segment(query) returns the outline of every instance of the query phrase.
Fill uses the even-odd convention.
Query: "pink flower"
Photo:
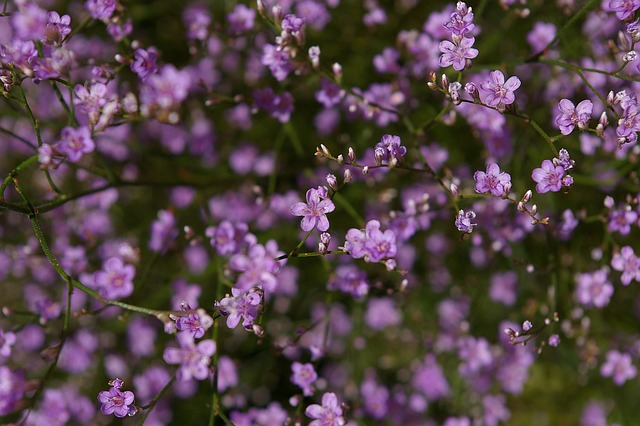
[[[563,177],[566,170],[561,165],[555,166],[551,160],[544,160],[541,165],[541,168],[534,169],[532,173],[532,178],[537,184],[536,189],[538,193],[555,192],[560,191],[563,185]]]
[[[569,99],[562,99],[559,103],[558,108],[561,112],[556,116],[555,121],[563,135],[567,135],[571,133],[577,125],[580,130],[584,130],[587,126],[593,110],[593,103],[588,100],[582,100],[576,107]]]
[[[504,109],[504,106],[511,104],[515,101],[514,91],[520,87],[521,83],[518,77],[514,76],[510,77],[506,82],[503,74],[500,70],[491,71],[490,80],[480,83],[480,97],[482,102],[488,106],[497,108],[499,110]]]
[[[308,426],[342,426],[346,424],[344,417],[342,417],[342,409],[335,393],[328,392],[323,395],[322,400],[322,405],[314,404],[310,405],[306,408],[305,413],[308,417],[314,419]]]
[[[495,163],[491,163],[486,167],[486,172],[478,171],[474,172],[474,180],[476,181],[475,190],[478,193],[491,193],[491,195],[499,197],[508,195],[511,188],[511,178],[510,174],[500,171],[500,167]]]
[[[325,197],[321,197],[318,189],[310,188],[306,194],[306,204],[302,202],[298,202],[291,206],[290,211],[293,216],[303,216],[301,223],[301,229],[306,232],[311,231],[314,227],[323,232],[327,231],[329,228],[329,222],[325,214],[331,212],[335,209],[335,206],[331,200]]]
[[[460,71],[464,69],[470,61],[470,60],[478,56],[478,50],[472,47],[475,41],[475,37],[463,37],[457,45],[447,40],[442,41],[439,45],[439,49],[442,54],[439,59],[439,65],[443,68],[453,65],[453,67],[456,71]]]

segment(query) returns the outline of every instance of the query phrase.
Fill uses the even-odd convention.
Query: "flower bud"
[[[367,175],[369,171],[369,167],[368,166],[364,166],[362,170],[362,174],[365,175]]]
[[[379,147],[374,150],[374,159],[377,165],[381,165],[385,157],[385,153],[386,153],[384,149]]]
[[[525,204],[527,203],[531,200],[532,196],[532,191],[528,189],[522,198],[521,202]]]
[[[460,83],[456,81],[451,83],[450,83],[448,91],[452,101],[455,105],[459,105],[461,102],[460,91],[462,87],[461,83]]]
[[[331,189],[336,190],[337,190],[337,180],[336,176],[332,174],[328,174],[326,177],[327,184],[328,184]]]
[[[622,60],[627,63],[635,61],[637,58],[637,52],[633,50],[632,50],[623,55],[623,56]]]
[[[315,69],[319,68],[320,62],[320,50],[319,46],[313,46],[308,49],[309,58],[311,59],[312,65]]]
[[[631,48],[631,41],[629,36],[625,33],[619,30],[618,35],[618,44],[620,48],[620,50],[625,51],[629,51]]]
[[[608,208],[608,209],[612,209],[615,205],[614,199],[610,196],[606,196],[604,200],[604,206]]]
[[[442,74],[441,79],[441,84],[443,89],[448,91],[449,87],[449,80],[446,74]]]
[[[450,190],[452,195],[457,198],[459,195],[459,190],[458,186],[455,183],[451,183],[450,186]]]
[[[338,63],[334,63],[332,67],[332,70],[335,78],[338,83],[342,82],[341,81],[342,75],[342,66]]]
[[[349,147],[348,150],[348,157],[351,163],[355,164],[356,162],[356,158],[355,153],[352,147]]]
[[[344,162],[344,158],[342,154],[339,154],[336,159],[338,163],[339,164],[343,164]]]
[[[258,337],[263,337],[265,333],[263,327],[257,324],[253,324],[252,326],[252,330],[254,334]]]

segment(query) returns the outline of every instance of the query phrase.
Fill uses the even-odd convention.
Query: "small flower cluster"
[[[608,100],[611,99],[611,104],[619,104],[622,108],[623,112],[617,122],[616,133],[618,145],[620,147],[625,144],[636,142],[638,138],[637,134],[640,130],[640,107],[638,106],[637,99],[635,96],[627,94],[627,92],[623,90],[613,96],[609,95]]]
[[[439,49],[442,54],[439,59],[439,65],[443,68],[453,65],[453,67],[456,71],[460,71],[471,66],[471,60],[478,56],[478,50],[472,47],[475,42],[475,38],[469,35],[475,28],[473,21],[473,16],[472,8],[467,6],[464,2],[459,1],[456,6],[456,10],[450,14],[450,21],[444,24],[445,28],[450,31],[451,37],[451,41],[447,40],[440,42]]]
[[[110,388],[108,391],[103,391],[98,394],[98,401],[102,404],[101,408],[101,412],[106,415],[110,415],[112,414],[119,418],[122,418],[126,416],[133,416],[139,411],[134,404],[135,396],[133,392],[129,391],[121,391],[121,389],[124,385],[124,382],[120,379],[117,378],[108,382]]]
[[[364,230],[352,228],[346,233],[344,248],[355,259],[363,258],[367,262],[379,262],[384,260],[387,267],[390,270],[395,268],[395,262],[394,258],[397,252],[396,239],[395,233],[389,229],[384,231],[380,230],[381,225],[379,221],[375,220],[370,220],[366,225]]]
[[[486,167],[486,172],[478,171],[475,172],[473,177],[476,183],[475,186],[475,191],[478,193],[489,193],[494,196],[499,197],[505,197],[509,195],[511,188],[511,178],[510,174],[500,171],[500,167],[495,163],[491,163]]]
[[[574,162],[570,157],[567,149],[561,149],[557,157],[552,160],[543,160],[541,167],[533,170],[532,175],[532,179],[537,183],[536,189],[537,193],[556,192],[560,191],[563,187],[567,188],[573,185],[573,179],[570,175],[565,173],[573,168]]]
[[[231,294],[221,300],[215,305],[219,307],[221,314],[227,317],[226,324],[231,329],[235,328],[242,319],[242,324],[245,329],[254,332],[261,329],[254,322],[262,312],[262,307],[263,291],[259,288],[253,288],[246,292],[242,292],[234,287]]]
[[[402,161],[407,151],[406,147],[401,145],[401,140],[399,136],[389,135],[388,134],[383,136],[381,140],[376,144],[374,153],[377,164],[387,164],[391,167],[395,166],[400,161]]]
[[[65,127],[61,132],[59,141],[53,145],[44,144],[38,149],[39,157],[39,161],[43,168],[56,168],[65,158],[73,163],[77,163],[82,159],[83,155],[93,152],[95,148],[95,144],[92,138],[90,129],[86,127],[72,128],[74,127]]]

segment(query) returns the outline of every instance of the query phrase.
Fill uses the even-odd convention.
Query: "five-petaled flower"
[[[520,87],[521,83],[518,77],[514,76],[510,77],[506,82],[503,73],[498,70],[490,72],[490,80],[482,82],[479,87],[480,91],[480,98],[483,103],[490,107],[494,107],[500,111],[504,111],[506,105],[512,104],[515,100],[515,96],[514,92]]]
[[[306,408],[305,413],[308,417],[314,419],[308,426],[342,426],[346,424],[346,421],[342,415],[343,411],[335,393],[327,392],[322,396],[322,405],[314,404],[310,405]]]
[[[539,168],[534,169],[532,173],[532,179],[537,182],[536,189],[538,193],[555,192],[560,191],[563,185],[563,179],[565,172],[564,166],[556,165],[550,160],[544,160]]]
[[[478,56],[478,50],[472,47],[475,41],[475,37],[462,37],[460,41],[456,44],[447,40],[440,42],[439,49],[442,54],[439,59],[439,65],[443,68],[453,65],[453,68],[457,71],[463,70],[470,62],[470,60]]]
[[[291,214],[295,216],[303,216],[301,223],[301,229],[306,232],[311,231],[315,226],[319,231],[324,232],[329,229],[329,222],[325,214],[334,211],[335,206],[331,200],[325,196],[326,190],[321,192],[319,189],[311,188],[306,192],[306,203],[302,202],[298,202],[292,205],[290,209]]]
[[[479,193],[485,193],[489,192],[492,195],[498,197],[507,196],[511,189],[511,178],[510,174],[500,171],[500,167],[495,163],[491,163],[486,167],[486,172],[478,171],[474,172],[474,179],[476,182],[475,187],[475,191]]]
[[[593,103],[589,100],[582,100],[576,107],[569,99],[563,99],[559,102],[558,107],[560,114],[556,115],[555,122],[563,135],[569,135],[574,129],[577,126],[579,130],[585,130],[591,117],[593,110]]]
[[[122,380],[116,378],[108,383],[112,387],[107,391],[103,391],[98,394],[98,401],[102,404],[101,408],[101,412],[106,415],[114,414],[117,418],[122,418],[128,415],[133,415],[138,411],[134,405],[135,394],[130,391],[122,391],[120,390],[124,383]]]
[[[212,357],[216,351],[216,343],[209,339],[200,341],[196,345],[192,333],[179,333],[176,337],[181,348],[172,347],[166,348],[163,354],[163,359],[169,364],[180,364],[176,376],[177,380],[182,381],[188,381],[192,379],[203,380],[209,376],[210,371],[209,367]]]

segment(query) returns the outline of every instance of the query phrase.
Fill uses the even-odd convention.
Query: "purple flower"
[[[637,373],[637,369],[632,363],[632,359],[630,355],[626,353],[621,353],[616,350],[610,350],[606,356],[606,362],[600,367],[600,374],[604,377],[612,377],[614,382],[617,386],[621,386],[625,381],[633,379]]]
[[[505,105],[512,104],[515,100],[514,91],[520,87],[521,83],[518,77],[514,76],[510,77],[506,82],[503,73],[499,69],[491,72],[489,81],[482,82],[479,87],[480,91],[480,98],[482,102],[488,106],[497,108],[499,110],[503,110]]]
[[[485,395],[482,400],[483,412],[483,426],[496,426],[502,422],[509,420],[511,413],[506,407],[506,399],[504,395]]]
[[[120,390],[124,383],[119,379],[115,379],[109,382],[109,386],[113,386],[107,391],[103,391],[98,394],[98,401],[102,404],[101,408],[101,412],[106,415],[114,414],[117,418],[122,418],[128,415],[133,415],[138,411],[134,405],[135,394],[130,391],[125,391],[123,392]]]
[[[131,70],[143,81],[147,79],[148,76],[157,72],[158,71],[157,60],[158,54],[156,49],[152,47],[146,50],[139,48],[135,50],[133,61],[130,66]]]
[[[565,171],[572,170],[575,165],[575,161],[571,159],[571,158],[568,152],[565,148],[559,149],[558,157],[556,157],[551,161],[557,166],[559,165],[563,167]]]
[[[85,7],[89,12],[94,19],[103,20],[108,20],[113,14],[115,10],[116,6],[116,0],[86,0]]]
[[[512,306],[516,301],[517,293],[516,295],[517,283],[517,274],[513,271],[506,272],[496,273],[491,277],[491,287],[489,293],[489,298],[494,301],[502,303],[507,306]]]
[[[8,367],[3,364],[0,368],[0,417],[10,413],[18,408],[18,405],[24,396],[25,388],[25,383],[24,374],[19,371],[13,371]]]
[[[402,319],[400,314],[393,299],[388,297],[381,297],[379,298],[370,298],[367,307],[365,314],[365,322],[367,326],[374,330],[382,330],[388,327],[395,326],[401,323]]]
[[[335,393],[327,392],[322,396],[322,405],[314,404],[308,406],[305,410],[306,416],[314,420],[308,426],[343,426],[346,422],[342,416],[343,412],[338,399]]]
[[[620,20],[627,20],[627,18],[632,17],[635,11],[640,8],[640,0],[611,0],[609,3],[609,7],[611,11],[616,12],[616,17]]]
[[[205,230],[205,234],[210,240],[211,246],[215,248],[217,253],[222,256],[237,253],[241,246],[242,242],[248,231],[247,225],[243,223],[232,224],[231,222],[225,220],[219,223],[219,225],[215,227],[209,227]]]
[[[591,117],[593,109],[593,103],[589,100],[582,100],[576,107],[569,99],[562,99],[557,106],[561,113],[556,116],[555,121],[563,135],[567,135],[571,133],[577,125],[580,130],[585,130]]]
[[[510,174],[500,171],[500,167],[495,163],[491,163],[486,167],[486,172],[478,171],[474,172],[474,179],[476,182],[475,187],[475,191],[479,193],[486,193],[490,191],[491,195],[499,197],[508,195],[511,188],[511,178]]]
[[[236,35],[250,31],[254,27],[255,17],[255,10],[248,7],[242,4],[238,4],[231,13],[227,14],[228,33]]]
[[[631,143],[637,140],[637,132],[640,131],[640,110],[636,104],[633,103],[624,108],[622,117],[618,121],[616,129],[616,134],[618,137],[619,145],[626,143]]]
[[[187,97],[191,82],[191,78],[188,71],[180,71],[171,64],[164,65],[157,73],[149,75],[140,89],[140,99],[142,106],[142,111],[145,115],[149,115],[157,109],[159,109],[163,112],[177,108],[183,100]]]
[[[450,387],[441,367],[433,354],[426,355],[423,363],[419,366],[412,379],[411,384],[417,390],[423,393],[428,401],[434,401],[449,396],[450,392]]]
[[[459,36],[463,36],[468,33],[474,30],[475,26],[473,23],[474,14],[467,9],[465,10],[452,12],[450,16],[450,20],[444,24],[444,27],[452,33]],[[465,3],[459,2],[460,3],[464,4]]]
[[[0,328],[0,361],[2,360],[1,358],[9,358],[12,352],[11,348],[16,341],[16,335],[12,332],[8,331],[6,332]]]
[[[611,265],[614,270],[622,272],[621,279],[622,284],[629,285],[632,280],[640,282],[640,258],[636,256],[631,246],[624,246],[619,253],[616,253],[611,260]]]
[[[464,210],[460,210],[454,222],[455,225],[458,230],[465,233],[469,233],[469,234],[473,232],[473,226],[476,226],[478,224],[470,222],[476,217],[475,212],[471,211],[465,213]]]
[[[345,250],[354,258],[363,258],[367,262],[377,262],[387,258],[392,258],[397,254],[396,237],[392,230],[387,230],[383,232],[380,229],[380,222],[376,220],[371,220],[366,225],[364,232],[353,228],[348,231],[345,240]]]
[[[308,363],[303,364],[295,361],[292,365],[292,371],[293,373],[290,379],[292,383],[300,387],[303,391],[304,396],[311,396],[314,391],[313,384],[318,378],[317,374],[312,364]]]
[[[194,339],[202,338],[207,330],[213,325],[213,319],[208,315],[204,309],[197,309],[195,313],[191,313],[181,316],[176,319],[176,327],[178,331],[185,332],[191,334]],[[183,306],[183,310],[188,311],[192,310],[190,306],[185,303]]]
[[[263,52],[261,60],[263,65],[269,68],[274,78],[279,81],[283,81],[293,69],[293,68],[290,62],[290,58],[287,52],[280,50],[275,45],[265,44],[263,47]]]
[[[103,269],[95,273],[94,277],[95,283],[101,296],[107,299],[116,299],[130,296],[133,292],[133,280],[136,272],[134,266],[126,264],[119,258],[113,256],[103,263]]]
[[[154,221],[151,226],[151,234],[148,246],[151,251],[159,253],[163,253],[167,251],[172,243],[178,235],[178,230],[175,223],[176,222],[175,217],[171,211],[167,210],[160,210],[158,213],[158,219]]]
[[[603,268],[591,273],[583,273],[576,275],[575,279],[577,284],[575,294],[577,301],[587,307],[603,308],[608,304],[614,291],[614,286],[608,281],[608,268]]]
[[[335,271],[336,277],[330,280],[327,286],[330,290],[338,289],[343,292],[351,295],[356,298],[360,298],[368,294],[369,289],[369,285],[366,280],[367,276],[366,272],[360,270],[356,267],[351,265],[342,265],[337,267]]]
[[[364,243],[366,253],[364,257],[366,262],[378,262],[384,259],[394,258],[397,252],[396,237],[394,232],[388,229],[383,232],[380,229],[380,225],[378,221],[368,221],[366,228],[366,235],[367,237]]]
[[[91,131],[86,127],[73,128],[71,127],[65,127],[61,132],[61,140],[57,143],[56,148],[58,151],[66,155],[70,162],[75,163],[79,161],[84,154],[92,152],[95,148],[95,145],[91,137]]]
[[[637,223],[638,217],[638,213],[635,211],[630,209],[625,206],[620,206],[622,207],[616,210],[612,210],[609,214],[608,228],[612,232],[618,232],[622,235],[628,235],[631,231],[631,226]]]
[[[19,11],[11,15],[11,22],[14,32],[14,36],[22,40],[39,40],[44,38],[46,26],[48,19],[46,11],[33,2],[19,2]]]
[[[341,87],[325,77],[320,80],[321,88],[315,95],[315,99],[322,104],[325,108],[329,108],[334,105],[338,104],[344,95],[344,91]]]
[[[50,11],[47,15],[47,23],[45,29],[45,35],[47,40],[53,43],[59,43],[66,36],[71,32],[70,23],[71,23],[71,19],[69,15],[64,15],[61,17],[58,13],[54,11]]]
[[[275,290],[277,284],[276,275],[280,268],[280,264],[273,259],[278,255],[275,253],[268,253],[266,247],[260,244],[255,244],[249,248],[247,255],[241,254],[236,254],[232,256],[229,262],[231,269],[241,273],[233,287],[241,291],[247,291],[253,287],[261,287],[264,291],[269,293]]]
[[[534,25],[532,30],[527,35],[527,41],[532,49],[532,53],[538,53],[543,51],[555,37],[557,33],[556,27],[554,24],[541,22],[536,22]]]
[[[460,375],[467,376],[477,373],[482,369],[491,365],[494,359],[489,342],[485,339],[468,336],[460,339],[459,344],[459,351],[458,355],[463,362],[459,367]]]
[[[382,161],[386,162],[393,165],[403,158],[407,151],[406,147],[402,146],[400,137],[398,136],[386,134],[381,139],[375,146],[376,149],[381,149],[382,155]]]
[[[234,287],[232,290],[232,296],[223,298],[217,305],[223,315],[227,316],[226,324],[231,329],[235,328],[239,323],[242,318],[243,321],[243,328],[251,330],[254,321],[259,315],[258,309],[262,301],[262,293],[258,289],[243,293]]]
[[[212,19],[208,9],[204,4],[194,3],[196,4],[191,4],[185,8],[183,15],[183,21],[187,30],[187,38],[190,40],[206,40],[209,34],[209,30],[208,28]]]
[[[303,202],[298,202],[292,205],[290,209],[291,214],[295,216],[303,216],[301,223],[301,229],[306,232],[311,231],[315,226],[319,231],[324,232],[329,229],[329,222],[325,214],[334,211],[335,206],[329,198],[323,197],[318,189],[310,188],[306,194],[306,204]]]
[[[211,339],[203,340],[196,344],[192,335],[188,333],[179,333],[176,337],[180,347],[178,348],[172,347],[166,348],[163,354],[163,359],[169,364],[180,364],[177,373],[177,380],[182,381],[188,381],[192,379],[203,380],[207,378],[210,373],[209,366],[213,355],[216,351],[216,343]]]
[[[544,160],[541,165],[541,168],[534,169],[532,173],[532,179],[537,182],[536,189],[537,193],[545,193],[549,191],[556,192],[560,191],[563,185],[562,179],[564,176],[565,170],[563,166],[559,165],[555,166],[551,160]]]
[[[440,42],[439,49],[442,54],[439,59],[439,66],[443,68],[453,65],[453,68],[457,71],[461,71],[469,64],[471,59],[475,58],[479,54],[478,50],[472,47],[475,41],[475,37],[463,37],[457,44],[455,44],[447,40]],[[517,88],[516,86],[513,90]]]

